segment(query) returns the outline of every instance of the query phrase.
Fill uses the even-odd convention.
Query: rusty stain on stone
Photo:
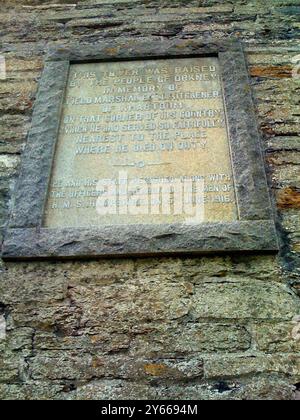
[[[266,77],[285,78],[291,78],[292,76],[292,67],[290,66],[255,66],[250,69],[250,72],[251,76],[256,77]]]
[[[118,50],[120,49],[116,48],[107,48],[106,51],[106,53],[112,56],[116,55],[117,53],[118,55]]]
[[[286,188],[285,188],[280,191],[279,192],[277,196],[277,203],[279,208],[282,209],[287,209],[291,208],[296,209],[300,209],[300,189],[298,189],[294,187],[288,187]]]
[[[166,372],[168,369],[168,367],[162,364],[148,364],[144,366],[144,369],[147,374],[154,376],[161,376],[166,373]]]

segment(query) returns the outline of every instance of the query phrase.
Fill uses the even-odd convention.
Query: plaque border
[[[6,230],[2,253],[3,259],[17,259],[125,256],[183,254],[255,251],[278,251],[279,247],[275,224],[275,215],[270,196],[261,145],[261,141],[251,89],[246,59],[241,43],[234,41],[216,42],[193,39],[191,40],[164,40],[155,42],[131,40],[124,45],[108,43],[92,45],[77,45],[52,49],[47,53],[32,117],[32,123],[22,161],[19,179],[15,191],[13,208],[9,225]],[[59,129],[61,112],[67,83],[70,64],[76,63],[109,61],[200,57],[212,55],[219,57],[231,152],[231,157],[239,220],[232,222],[205,223],[200,225],[173,224],[147,225],[118,225],[89,228],[74,228],[50,229],[42,226]]]

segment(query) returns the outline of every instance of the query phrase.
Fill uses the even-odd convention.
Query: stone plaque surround
[[[227,43],[220,45],[213,42],[204,44],[196,40],[164,41],[153,46],[140,42],[134,42],[127,51],[106,44],[53,50],[48,54],[37,97],[27,146],[24,155],[11,221],[5,236],[2,258],[9,259],[110,256],[243,251],[278,251],[276,233],[253,104],[244,53],[239,43]],[[79,195],[95,190],[93,179],[110,176],[115,180],[120,170],[126,170],[131,178],[153,179],[174,176],[179,179],[197,176],[204,179],[207,186],[204,223],[187,224],[181,215],[113,215],[99,216],[94,209],[95,201]],[[163,109],[158,111],[154,107],[141,110],[141,105],[146,101],[136,100],[124,113],[124,103],[85,103],[87,98],[129,94],[150,95],[159,96]],[[142,69],[147,69],[152,78],[137,85],[144,86],[144,92],[128,90],[127,94],[119,91],[117,77],[134,75],[143,78]],[[185,97],[184,106],[175,95],[202,91],[203,95],[210,91],[209,98],[196,100]],[[204,79],[196,81],[187,74],[195,65]],[[112,69],[113,78],[102,86],[98,72],[107,77]],[[125,143],[118,136],[118,127],[128,130]],[[196,117],[201,109],[204,114],[199,121]],[[149,118],[148,126],[137,126]],[[206,126],[194,129],[197,121]],[[124,115],[133,120],[124,122]],[[162,77],[171,73],[169,80]],[[223,194],[214,194],[215,188]],[[163,129],[157,131],[158,123]]]

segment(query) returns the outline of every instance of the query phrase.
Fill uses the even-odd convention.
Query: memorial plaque
[[[45,227],[74,227],[116,224],[181,223],[191,219],[196,200],[204,200],[204,213],[203,222],[232,221],[238,218],[234,191],[228,135],[218,57],[208,57],[78,64],[71,65],[69,75],[45,216]],[[199,190],[198,180],[203,180],[203,197]],[[97,204],[108,207],[97,213]],[[99,181],[106,185],[97,188]],[[108,193],[108,184],[113,186]]]
[[[6,231],[2,255],[4,259],[69,258],[112,256],[134,256],[182,253],[186,254],[250,251],[278,251],[278,243],[261,148],[245,57],[241,43],[208,41],[193,39],[189,40],[163,40],[150,43],[144,40],[129,41],[120,47],[120,41],[67,48],[56,48],[48,53],[36,100],[26,148],[23,155],[19,180],[16,188],[11,220]]]

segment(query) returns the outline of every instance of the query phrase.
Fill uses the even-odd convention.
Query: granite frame
[[[103,43],[50,50],[46,58],[33,113],[32,124],[23,158],[19,181],[16,188],[14,204],[11,219],[5,234],[2,256],[6,259],[66,258],[117,256],[131,256],[179,253],[183,254],[255,251],[275,252],[279,249],[274,219],[274,212],[270,198],[261,146],[261,141],[251,91],[246,61],[242,46],[239,42],[218,42],[193,39],[194,40],[164,40],[153,44],[146,41],[128,41],[123,45],[120,41],[115,45]],[[79,228],[51,229],[43,227],[43,218],[58,134],[61,112],[68,76],[70,64],[97,61],[110,61],[163,58],[178,58],[204,56],[217,55],[220,61],[229,133],[234,180],[239,220],[235,222],[217,223],[205,223],[197,226],[180,224],[168,225],[106,226],[94,228]]]

